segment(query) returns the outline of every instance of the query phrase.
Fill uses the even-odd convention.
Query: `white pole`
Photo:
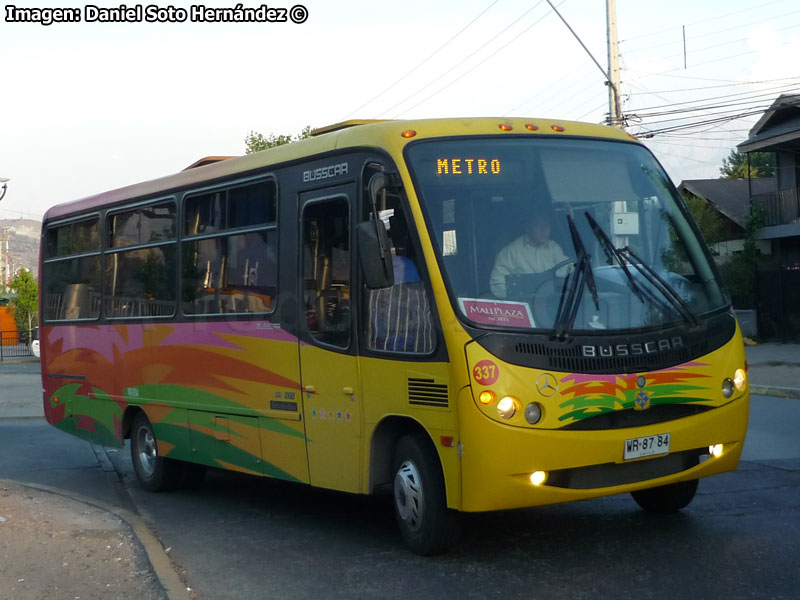
[[[609,89],[609,124],[619,128],[623,126],[622,119],[620,98],[619,94],[620,86],[619,57],[619,49],[617,32],[616,9],[616,0],[606,0],[607,16],[608,63]]]

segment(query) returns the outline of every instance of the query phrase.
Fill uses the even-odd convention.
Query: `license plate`
[[[628,460],[669,453],[670,445],[670,433],[665,433],[633,438],[625,440],[624,451],[624,460]]]

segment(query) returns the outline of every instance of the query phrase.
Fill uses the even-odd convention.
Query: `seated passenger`
[[[490,277],[490,289],[496,297],[501,298],[507,296],[506,283],[506,276],[511,275],[542,273],[568,258],[564,253],[559,244],[550,239],[550,216],[545,213],[536,213],[530,217],[526,224],[525,233],[501,249],[496,258]],[[559,277],[565,275],[569,268],[566,264],[558,273]]]

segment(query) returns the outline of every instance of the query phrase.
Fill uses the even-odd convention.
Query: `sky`
[[[0,15],[0,177],[9,178],[6,196],[0,203],[0,218],[40,218],[51,205],[177,172],[206,155],[243,155],[248,132],[297,134],[306,126],[319,127],[351,118],[402,118],[510,116],[603,122],[609,107],[604,75],[545,0],[406,0],[399,2],[304,0],[305,22],[237,23],[161,22],[85,22],[86,6],[120,8],[121,2],[19,2],[16,8],[77,8],[82,22],[50,24],[10,22],[7,3]],[[623,106],[628,130],[649,146],[677,185],[682,179],[717,178],[722,160],[742,140],[763,111],[780,93],[800,93],[800,4],[795,0],[616,0]],[[552,0],[602,68],[607,69],[606,6],[605,0]],[[665,127],[742,114],[741,118],[664,132]],[[188,8],[192,3],[166,1],[141,4],[142,8]],[[271,7],[302,16],[292,0],[277,0]],[[698,113],[658,114],[698,106],[719,107]],[[209,0],[202,6],[232,8],[238,3]],[[243,7],[258,8],[261,0],[242,0]]]

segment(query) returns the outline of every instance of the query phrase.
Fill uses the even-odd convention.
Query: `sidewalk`
[[[748,372],[752,394],[766,395],[782,397],[800,398],[800,344],[765,343],[746,347],[746,353],[749,368]]]

